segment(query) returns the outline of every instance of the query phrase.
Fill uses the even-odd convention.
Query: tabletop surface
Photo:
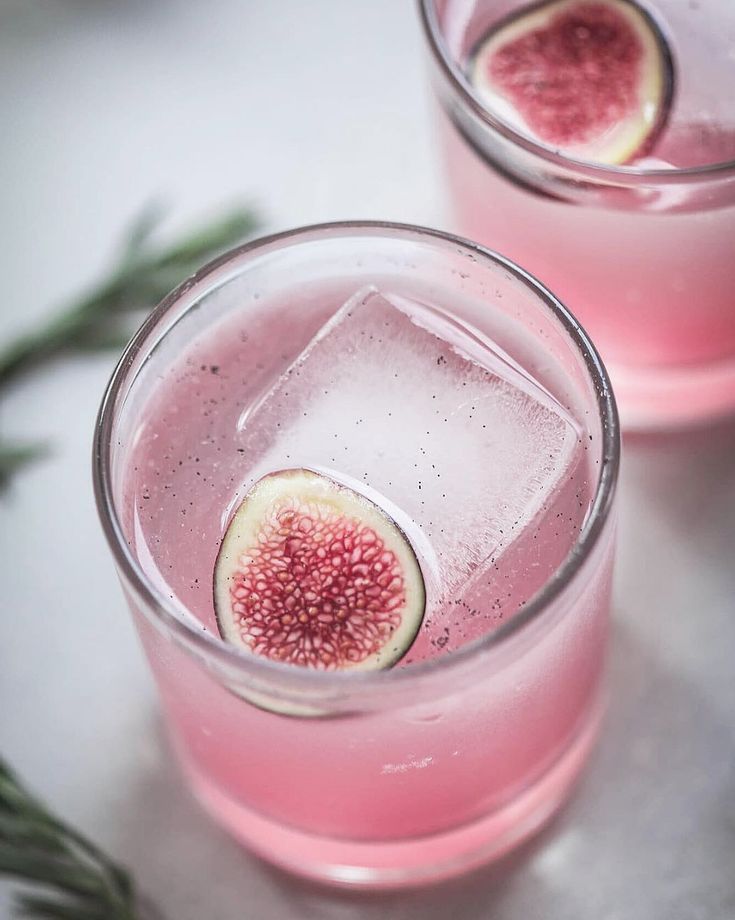
[[[54,456],[21,476],[0,506],[2,613],[0,620],[0,749],[36,790],[133,869],[141,885],[173,920],[262,920],[380,918],[403,920],[733,920],[735,902],[735,426],[627,443],[620,497],[621,513],[609,713],[602,739],[575,799],[540,840],[504,864],[432,890],[387,895],[336,893],[291,879],[251,858],[205,818],[182,785],[161,730],[152,684],[135,637],[95,515],[88,468],[93,419],[113,358],[97,357],[60,363],[16,386],[0,406],[3,435],[51,441]],[[219,204],[241,199],[259,205],[268,229],[353,216],[446,225],[416,13],[410,1],[278,0],[0,0],[0,175],[4,296],[0,309],[0,336],[5,338],[37,320],[103,269],[122,225],[147,201],[159,196],[171,203],[170,230]],[[10,916],[8,888],[0,888],[0,917]]]

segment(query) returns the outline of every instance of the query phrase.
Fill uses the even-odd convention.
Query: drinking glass
[[[507,259],[463,239],[417,226],[364,222],[316,226],[279,234],[246,245],[211,263],[168,296],[137,332],[116,368],[102,403],[95,437],[94,476],[99,512],[132,615],[155,678],[172,742],[195,795],[216,820],[256,853],[297,873],[338,884],[376,886],[414,884],[455,874],[506,852],[541,826],[563,801],[588,754],[601,720],[614,539],[614,499],[620,447],[616,409],[606,372],[592,344],[574,318],[548,290]],[[155,422],[156,393],[186,350],[237,315],[243,320],[242,349],[254,348],[253,360],[244,359],[238,381],[224,379],[225,369],[214,363],[190,368],[190,378],[222,387],[250,385],[274,356],[280,360],[289,335],[330,299],[338,299],[369,284],[409,297],[451,306],[478,325],[492,321],[498,345],[579,421],[580,467],[560,488],[557,503],[513,558],[512,568],[528,596],[496,626],[452,650],[438,649],[431,659],[374,672],[327,672],[275,662],[220,640],[211,609],[211,568],[221,534],[223,509],[212,503],[209,476],[218,474],[221,455],[198,438],[199,409],[181,378],[174,430],[202,477],[184,496],[189,513],[164,546],[152,549],[141,540],[142,520],[126,484],[135,453]],[[174,455],[165,454],[150,470],[152,480],[179,468]],[[142,494],[140,515],[169,498],[163,478],[159,493]],[[577,513],[581,525],[566,545],[559,541],[560,528]],[[582,488],[590,499],[580,515]],[[167,565],[152,566],[154,550]]]

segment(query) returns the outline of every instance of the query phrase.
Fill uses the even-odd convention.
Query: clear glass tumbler
[[[129,605],[155,677],[173,743],[195,794],[213,817],[255,852],[297,873],[340,884],[375,886],[409,885],[452,875],[502,854],[537,829],[563,801],[596,736],[602,708],[602,679],[608,631],[619,436],[615,405],[604,368],[582,329],[555,297],[515,264],[468,241],[417,227],[367,222],[323,225],[277,235],[244,246],[209,265],[168,296],[137,333],[121,359],[105,395],[96,430],[94,473],[99,512]],[[320,327],[326,301],[342,302],[347,293],[375,283],[400,295],[453,306],[477,326],[491,321],[504,350],[579,420],[583,477],[561,489],[556,512],[523,543],[510,544],[517,589],[527,593],[492,631],[485,629],[452,651],[437,643],[426,660],[375,672],[324,672],[268,660],[221,641],[212,612],[212,566],[232,502],[227,482],[214,482],[223,469],[230,410],[233,430],[240,406],[228,406],[233,387],[262,389],[262,376],[275,373],[291,335],[304,335],[304,322]],[[183,354],[235,317],[243,322],[236,376],[225,360],[181,363]],[[152,484],[133,496],[127,486],[130,470],[147,438],[152,444],[147,473]],[[167,406],[174,417],[162,439],[154,401],[165,379],[174,381]],[[558,537],[570,505],[579,517],[579,526],[564,544]],[[192,464],[190,486],[176,486],[187,464],[162,442],[169,438]],[[166,506],[175,499],[187,513],[166,532]],[[200,396],[207,424],[221,426],[222,438],[201,438]],[[162,528],[141,536],[158,513]]]
[[[642,5],[658,23],[674,62],[673,101],[666,128],[650,154],[629,165],[607,166],[572,159],[522,133],[485,107],[465,73],[474,48],[493,24],[534,5],[521,0],[419,0],[439,111],[441,144],[455,220],[460,232],[500,251],[529,269],[562,299],[589,330],[610,369],[625,429],[675,428],[733,412],[735,406],[735,97],[731,91],[735,40],[735,3],[719,0],[705,4],[678,0],[644,0]]]

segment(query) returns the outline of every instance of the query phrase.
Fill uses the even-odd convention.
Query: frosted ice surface
[[[369,287],[356,293],[325,325],[272,388],[242,415],[240,432],[246,461],[253,465],[245,487],[270,470],[298,466],[321,470],[384,497],[383,505],[409,533],[423,561],[433,602],[459,594],[469,578],[536,515],[572,462],[578,435],[572,422],[548,394],[507,357],[428,308]]]

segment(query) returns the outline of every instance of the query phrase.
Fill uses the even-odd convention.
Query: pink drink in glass
[[[553,298],[510,264],[458,240],[415,228],[363,224],[313,228],[247,246],[178,290],[142,329],[116,374],[100,419],[97,491],[124,585],[156,678],[175,746],[199,800],[235,836],[265,857],[303,874],[345,884],[397,885],[450,875],[504,852],[537,828],[559,805],[584,761],[599,724],[612,562],[613,524],[609,514],[617,463],[616,417],[603,369],[575,323]],[[414,548],[426,580],[427,611],[415,642],[394,669],[370,673],[329,673],[273,662],[226,644],[219,638],[212,601],[212,573],[222,535],[241,498],[261,475],[288,465],[325,471],[368,495],[396,519]]]
[[[565,301],[594,337],[611,371],[626,428],[664,427],[697,422],[735,409],[735,265],[732,241],[735,231],[735,106],[730,87],[735,36],[735,5],[723,0],[706,6],[677,0],[656,0],[641,4],[660,26],[674,60],[673,97],[663,130],[621,167],[575,161],[513,129],[486,108],[467,77],[467,61],[494,23],[530,5],[518,0],[478,0],[471,2],[423,0],[422,7],[440,105],[441,140],[456,223],[463,233],[505,253],[530,269]]]

